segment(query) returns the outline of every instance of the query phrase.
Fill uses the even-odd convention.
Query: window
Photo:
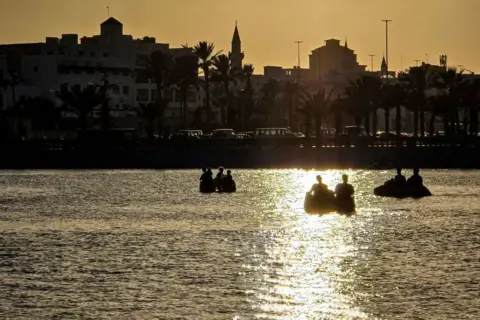
[[[113,86],[113,93],[117,95],[118,94],[120,93],[120,89],[118,85],[114,85],[116,86]]]
[[[149,100],[149,90],[147,89],[137,89],[137,95],[136,100],[140,102],[148,102]]]
[[[103,57],[109,57],[109,53],[105,52],[103,53]]]
[[[197,100],[197,95],[196,91],[190,90],[187,93],[187,102],[196,102]]]
[[[163,91],[163,98],[170,102],[174,101],[173,100],[173,91],[170,89],[168,89]]]
[[[82,51],[78,51],[79,56],[84,56],[84,52]]]
[[[175,102],[182,102],[182,98],[180,92],[176,91],[175,94]]]
[[[95,53],[93,50],[91,53],[90,51],[90,56],[93,57],[95,57]]]
[[[34,66],[33,68],[33,72],[36,73],[38,73],[39,67],[38,66]]]
[[[129,87],[127,86],[123,86],[123,95],[128,96],[129,96]]]
[[[150,101],[155,101],[157,98],[157,90],[153,89],[152,88],[151,93]]]
[[[148,55],[137,55],[137,65],[140,66],[147,66],[149,59]]]

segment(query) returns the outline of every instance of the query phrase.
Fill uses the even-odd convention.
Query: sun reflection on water
[[[351,175],[351,182],[356,180],[353,172],[333,170],[321,171],[291,170],[287,172],[275,172],[270,183],[279,187],[270,200],[277,204],[276,209],[279,215],[285,214],[288,218],[283,227],[271,230],[274,235],[265,240],[265,255],[260,263],[259,270],[270,270],[262,275],[262,283],[266,283],[268,289],[260,289],[252,302],[259,311],[258,318],[273,319],[307,319],[339,316],[339,312],[354,318],[367,318],[351,299],[351,292],[355,276],[351,270],[351,262],[356,250],[354,243],[349,235],[352,226],[351,217],[336,214],[320,215],[309,215],[304,212],[303,203],[305,194],[316,181],[316,176],[321,175],[325,184],[332,190],[341,180],[341,175],[345,173]]]

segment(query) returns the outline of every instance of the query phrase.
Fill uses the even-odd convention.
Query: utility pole
[[[387,83],[388,81],[388,77],[389,65],[388,48],[388,23],[393,21],[391,20],[381,20],[385,23],[386,31],[386,65]]]
[[[386,65],[386,84],[388,87],[389,81],[389,66],[388,47],[388,23],[392,21],[393,20],[382,20],[385,24],[386,29],[385,30],[385,36],[386,44],[385,42],[386,48],[386,55],[385,59]],[[373,118],[374,123],[376,123],[377,115],[378,114],[374,114],[374,120]],[[385,129],[387,128],[387,123],[384,123]],[[390,121],[390,119],[386,119],[384,120]],[[388,131],[390,130],[386,130],[384,131]],[[389,134],[389,132],[386,133]]]
[[[297,42],[297,56],[298,62],[297,66],[298,68],[297,72],[298,70],[297,76],[297,78],[299,82],[301,78],[300,67],[300,44],[304,42],[302,41],[295,41],[296,44]]]
[[[296,101],[296,106],[298,110],[300,106],[300,83],[301,79],[300,58],[300,44],[304,42],[302,41],[298,41],[298,40],[294,42],[297,43],[297,57],[298,61],[297,70],[297,83],[296,90],[297,88]],[[293,110],[289,110],[289,116],[290,130],[294,131],[294,126],[295,126],[293,118]]]
[[[426,62],[428,65],[429,61],[428,53],[425,54],[426,58]]]
[[[371,70],[373,73],[374,69],[374,59],[375,55],[374,54],[370,54],[369,56],[371,59]]]
[[[107,18],[110,18],[110,9],[108,5],[107,8]]]

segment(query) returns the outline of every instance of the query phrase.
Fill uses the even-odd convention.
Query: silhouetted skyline
[[[264,65],[281,65],[289,68],[297,63],[297,40],[303,40],[300,50],[302,66],[307,66],[307,57],[310,51],[324,44],[324,40],[331,38],[344,39],[348,37],[349,46],[357,52],[360,63],[370,65],[369,54],[375,54],[375,69],[379,66],[385,50],[383,19],[393,19],[389,32],[389,51],[390,69],[395,70],[413,65],[416,59],[424,61],[428,58],[430,63],[438,63],[439,55],[445,53],[449,58],[449,65],[463,65],[467,70],[480,71],[480,45],[476,39],[475,31],[480,27],[475,15],[480,11],[480,2],[473,0],[454,1],[448,0],[405,0],[401,2],[393,0],[336,0],[281,2],[273,5],[269,2],[245,0],[240,3],[212,0],[208,7],[195,0],[184,0],[180,3],[154,0],[122,1],[107,0],[101,1],[85,0],[80,7],[72,0],[51,0],[47,4],[34,0],[3,0],[0,4],[0,43],[41,42],[47,36],[58,36],[63,33],[76,33],[88,36],[98,33],[98,24],[107,17],[107,6],[111,7],[110,14],[120,20],[125,26],[125,32],[135,37],[154,36],[160,42],[169,43],[174,47],[187,43],[192,45],[201,40],[207,40],[216,44],[216,48],[228,51],[230,47],[231,31],[237,19],[242,38],[245,62],[254,64],[259,72]]]

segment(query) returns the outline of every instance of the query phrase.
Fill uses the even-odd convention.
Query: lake
[[[201,170],[144,171],[0,171],[0,318],[7,319],[367,319],[480,319],[480,171],[437,170],[420,172],[434,196],[418,200],[400,200],[374,197],[372,189],[395,174],[389,171],[239,170],[232,171],[239,191],[234,194],[200,194],[197,187]],[[352,216],[334,214],[310,215],[303,211],[303,197],[319,173],[332,189],[344,173],[348,173],[356,190],[357,214]]]

